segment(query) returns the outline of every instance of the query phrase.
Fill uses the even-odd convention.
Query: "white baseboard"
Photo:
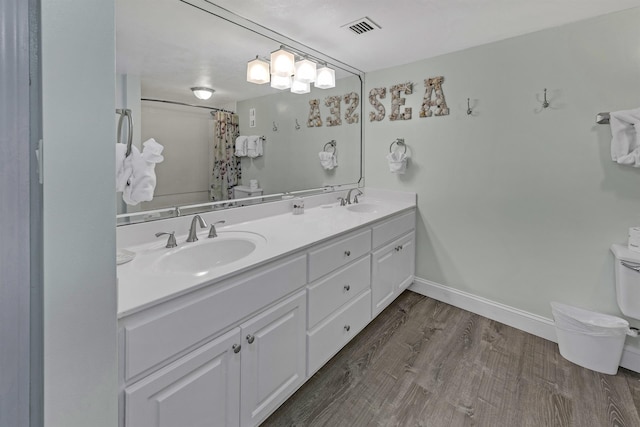
[[[471,312],[557,343],[555,328],[553,320],[512,307],[478,296],[424,279],[416,277],[412,285],[408,289],[420,294]],[[624,349],[620,366],[640,373],[640,350],[626,344]]]

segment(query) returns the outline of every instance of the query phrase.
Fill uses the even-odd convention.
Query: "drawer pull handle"
[[[350,325],[345,325],[344,328],[345,331],[350,331]]]
[[[394,248],[396,252],[400,251],[400,246],[397,246]]]
[[[399,250],[403,250],[403,245],[400,245],[399,248]]]
[[[348,284],[344,286],[344,290],[347,291],[351,290],[350,289],[350,284],[349,286]]]
[[[348,250],[347,249],[344,253],[347,257],[351,255],[351,252]]]
[[[253,335],[250,334],[246,336],[246,339],[249,344],[252,344],[254,342],[255,338]]]
[[[239,353],[241,350],[241,345],[237,344],[234,344],[232,347],[232,348],[234,352],[235,353]]]

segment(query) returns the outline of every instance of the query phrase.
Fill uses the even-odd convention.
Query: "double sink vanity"
[[[291,214],[291,200],[199,214],[209,224],[226,221],[217,225],[217,237],[208,238],[209,228],[197,228],[197,242],[184,242],[195,217],[189,216],[117,227],[118,248],[135,252],[134,260],[118,266],[120,425],[126,427],[198,425],[227,426],[255,426],[262,422],[404,290],[413,282],[415,267],[415,232],[416,194],[365,189],[358,203],[342,206],[335,201],[340,192],[305,197],[306,211],[300,215]],[[155,237],[156,232],[175,232],[177,247],[167,248],[167,236]]]

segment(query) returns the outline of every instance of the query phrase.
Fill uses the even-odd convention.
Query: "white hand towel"
[[[235,155],[236,157],[240,157],[247,156],[248,137],[246,136],[241,135],[236,138],[235,147]]]
[[[640,123],[640,108],[636,109],[620,111],[610,113],[610,123],[612,135],[611,148],[611,152],[612,160],[624,165],[631,165],[635,167],[640,167],[640,131],[637,127]]]
[[[154,140],[151,139],[143,143],[144,148],[142,154],[134,145],[129,157],[132,168],[132,172],[129,184],[125,188],[123,194],[123,200],[130,205],[136,205],[143,201],[152,201],[156,183],[155,167],[156,163],[161,163],[164,159],[161,154],[163,147]]]
[[[391,152],[386,156],[389,166],[390,172],[398,174],[404,174],[406,171],[407,161],[408,157],[406,153],[398,150],[394,150],[396,151]]]
[[[247,144],[247,157],[254,158],[262,155],[263,151],[262,144],[262,140],[259,136],[253,135],[248,137]]]
[[[337,159],[334,153],[323,151],[322,151],[318,153],[321,165],[325,170],[331,170],[337,166]]]
[[[124,189],[131,174],[131,168],[129,167],[125,173],[126,148],[126,144],[116,144],[116,157],[115,161],[116,169],[116,192],[122,192]]]

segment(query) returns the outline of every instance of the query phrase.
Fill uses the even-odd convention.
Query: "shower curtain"
[[[219,111],[215,113],[214,136],[211,146],[211,155],[212,173],[210,183],[210,201],[217,201],[231,199],[233,195],[233,187],[239,184],[241,177],[241,163],[240,158],[235,157],[234,153],[235,149],[235,141],[239,134],[238,116],[235,114]]]

